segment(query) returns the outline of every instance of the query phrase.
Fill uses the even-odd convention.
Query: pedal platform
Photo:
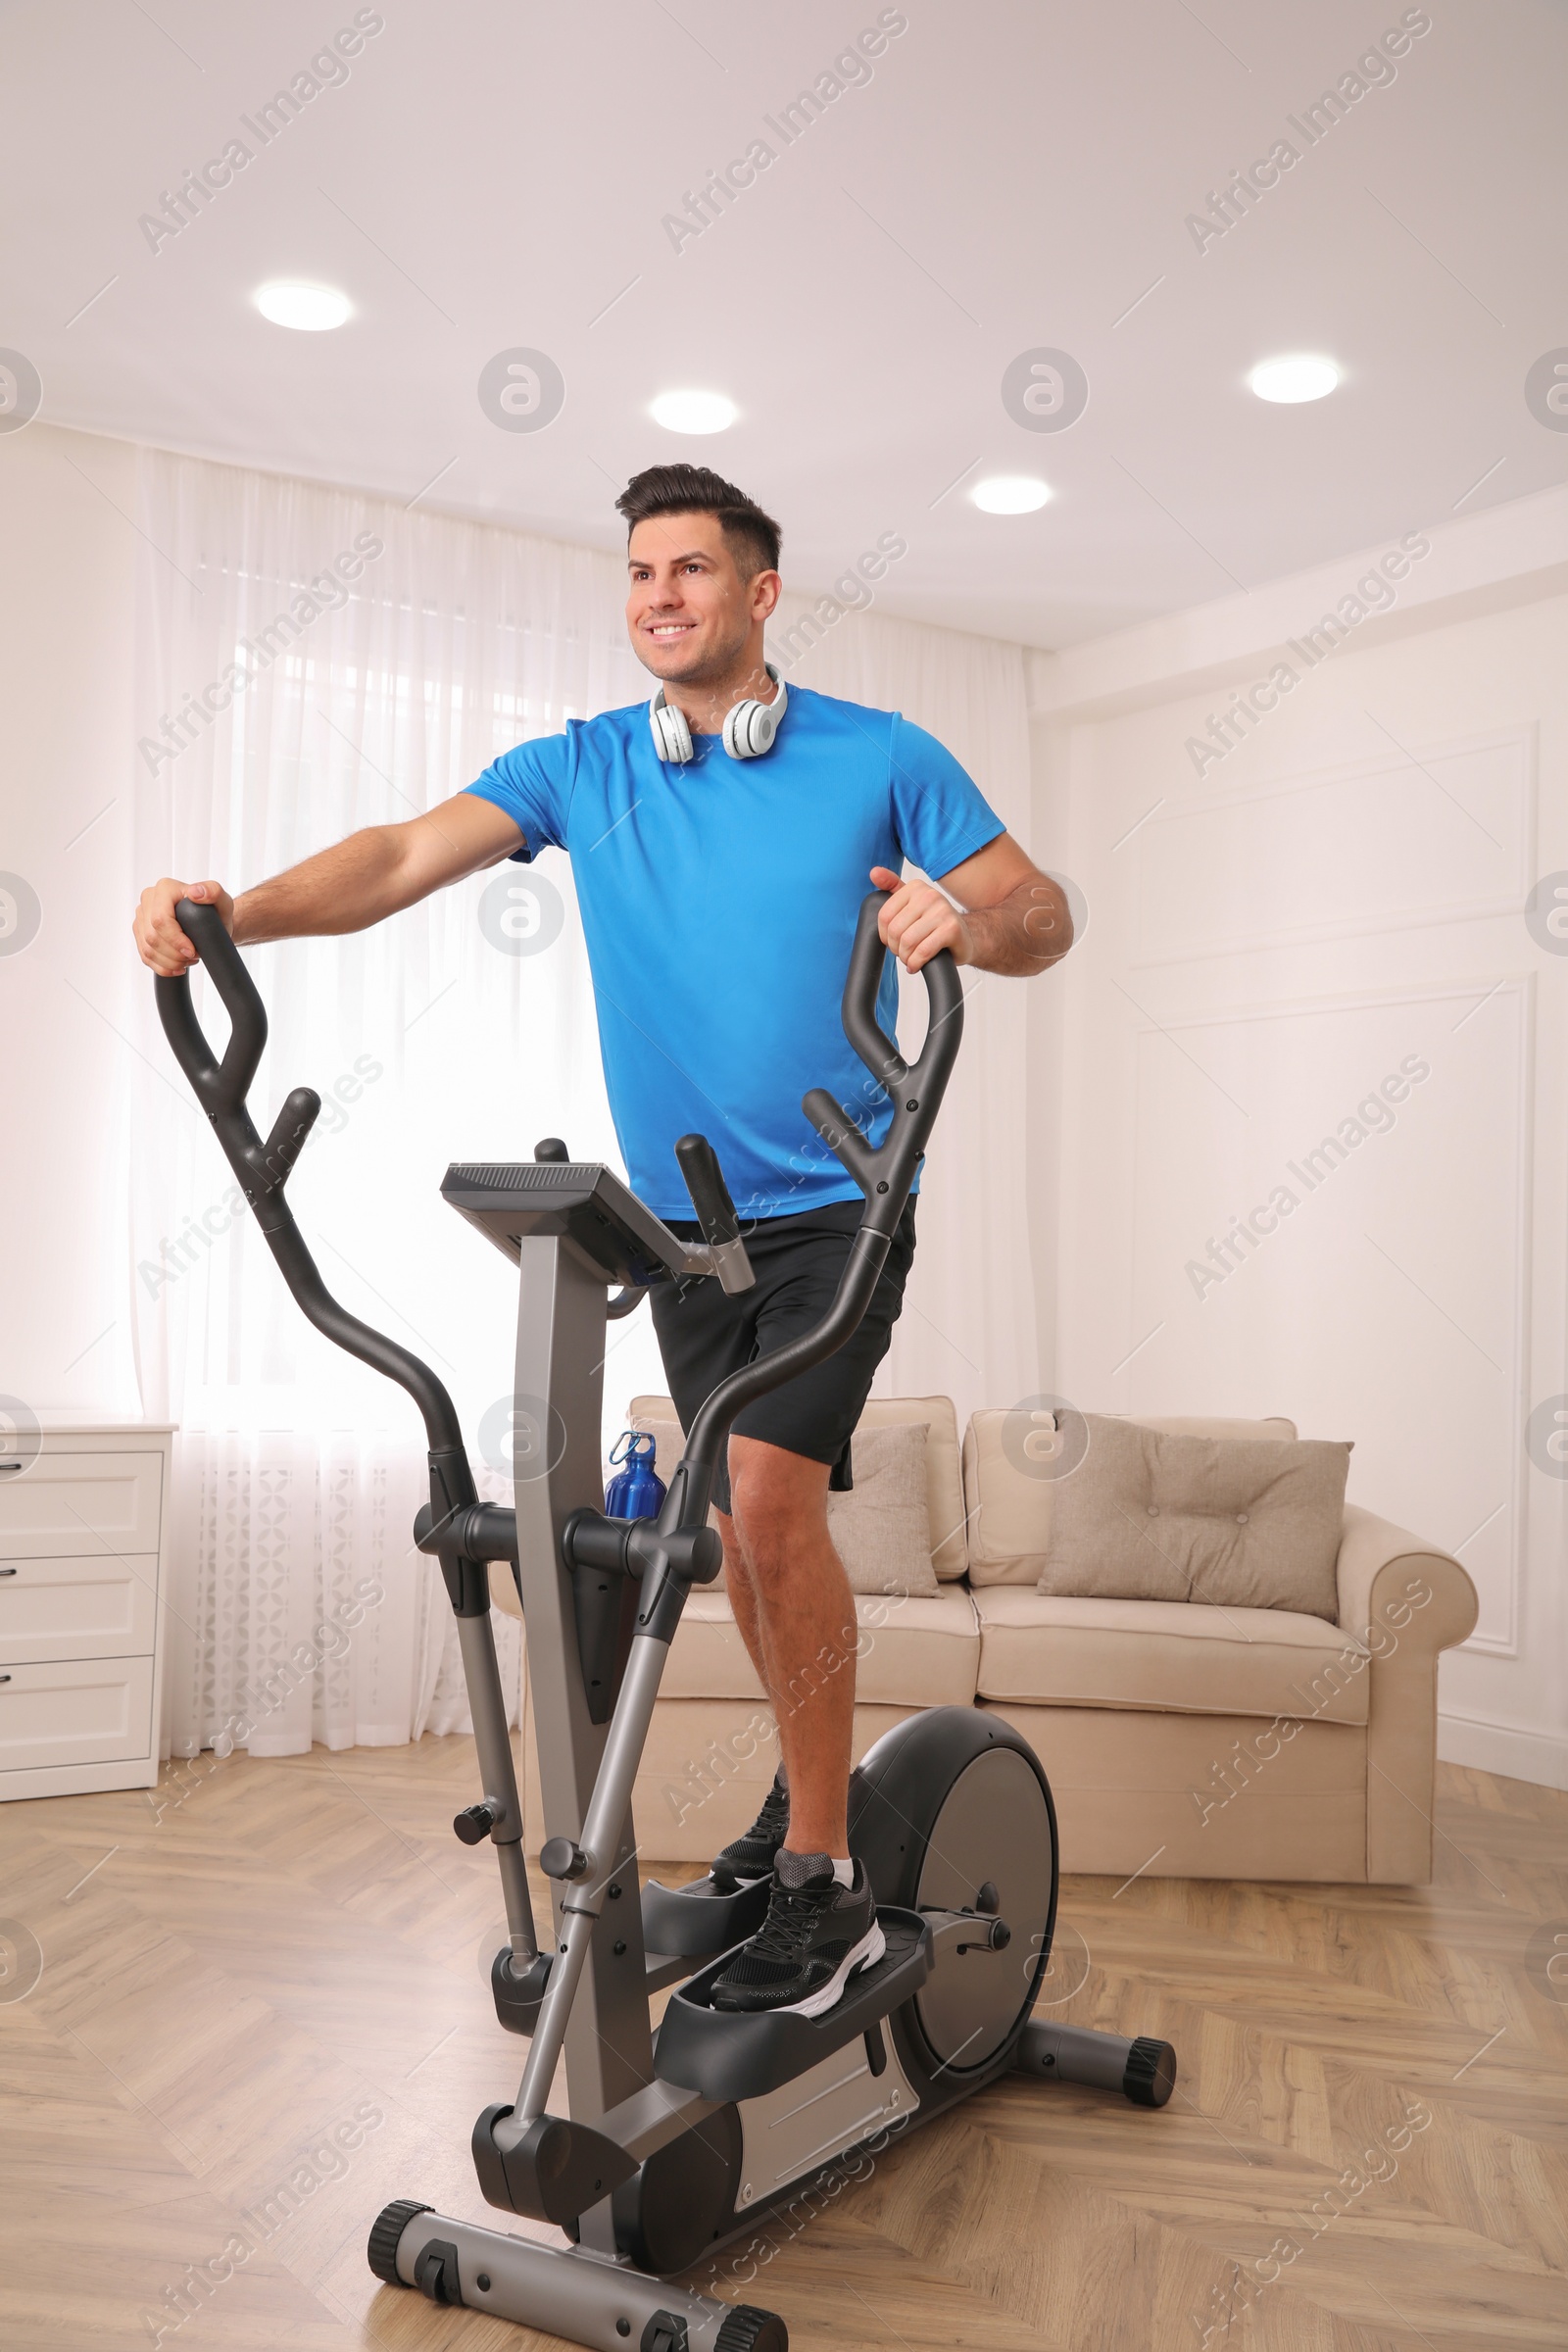
[[[720,1892],[709,1877],[677,1888],[652,1881],[642,1888],[642,1911],[645,1947],[650,1954],[691,1958],[705,1958],[726,1953],[760,1928],[766,1915],[772,1885],[771,1875],[732,1893]]]
[[[929,1976],[933,1963],[931,1931],[919,1912],[880,1905],[876,1914],[887,1944],[882,1960],[853,1980],[838,2002],[820,2017],[808,2018],[790,2012],[726,2012],[712,2009],[709,1995],[725,1963],[721,1956],[671,1993],[655,2045],[655,2073],[662,2080],[719,2101],[750,2099],[774,2090],[865,2033],[912,1995]]]

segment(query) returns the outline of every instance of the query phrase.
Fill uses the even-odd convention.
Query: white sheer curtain
[[[142,461],[136,857],[139,870],[245,886],[368,823],[405,818],[461,789],[507,744],[625,699],[637,690],[619,622],[620,566],[592,553],[405,512],[356,495],[147,452]],[[466,1724],[455,1639],[437,1573],[408,1540],[422,1486],[422,1433],[411,1402],[313,1332],[289,1298],[248,1214],[237,1215],[227,1168],[149,1016],[129,1170],[132,1315],[144,1411],[180,1421],[168,1715],[176,1749],[232,1739],[260,1753],[402,1740]],[[327,1285],[349,1307],[424,1355],[453,1389],[488,1494],[509,1497],[504,1419],[515,1288],[505,1261],[440,1203],[435,1187],[452,1156],[527,1156],[540,1134],[564,1132],[581,1153],[612,1153],[588,983],[565,860],[547,855],[534,884],[509,866],[367,933],[249,952],[272,1029],[251,1106],[262,1134],[292,1086],[314,1085],[324,1106],[289,1193]],[[202,1020],[221,1038],[222,1010],[198,979]],[[536,919],[540,905],[564,917],[553,943]]]
[[[461,790],[505,745],[638,697],[645,679],[624,645],[617,559],[280,478],[145,451],[141,459],[135,855],[139,880],[164,872],[243,887],[366,824],[403,818]],[[132,1324],[144,1412],[180,1422],[167,1719],[176,1752],[231,1742],[267,1753],[401,1740],[466,1723],[451,1621],[437,1573],[408,1541],[423,1486],[422,1431],[410,1401],[317,1335],[293,1306],[143,999],[140,1067],[125,1158]],[[568,864],[549,852],[530,870],[507,865],[367,933],[248,951],[272,1025],[251,1108],[263,1135],[291,1087],[313,1085],[324,1109],[289,1186],[291,1201],[328,1286],[348,1307],[424,1355],[453,1391],[486,1494],[511,1498],[506,1438],[515,1284],[507,1262],[438,1200],[438,1180],[452,1157],[527,1157],[540,1135],[565,1134],[575,1154],[616,1159]],[[1022,989],[971,976],[965,1053],[928,1174],[917,1273],[881,1388],[1008,1401],[1033,1386],[1031,1286],[1023,1266]],[[848,616],[789,676],[906,713],[948,741],[1014,829],[1023,830],[1028,787],[1023,669],[1018,650],[871,615]],[[638,1390],[664,1385],[646,1314],[612,1327],[606,1421]],[[211,1035],[225,1034],[220,1006],[198,977],[197,1006]]]

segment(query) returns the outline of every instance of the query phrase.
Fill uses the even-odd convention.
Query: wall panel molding
[[[1148,822],[1138,838],[1136,971],[1517,913],[1536,874],[1538,730],[1531,724],[1446,740],[1287,775],[1239,791],[1207,794]],[[1295,824],[1304,845],[1317,834],[1348,844],[1361,834],[1357,858],[1326,860],[1328,888],[1343,883],[1345,910],[1335,917],[1185,939],[1171,927],[1159,936],[1161,913],[1196,911],[1194,873],[1201,857],[1209,873],[1244,863],[1250,842],[1257,875],[1289,873],[1289,842],[1282,861],[1280,832]],[[1416,808],[1436,792],[1454,804],[1451,818],[1437,802],[1436,823],[1448,825],[1453,887],[1440,897],[1412,889],[1402,900],[1365,895],[1362,876],[1397,874],[1399,838],[1409,838],[1408,858],[1427,857],[1431,880],[1440,881],[1445,859],[1434,830],[1412,821],[1396,804],[1401,798]],[[1473,798],[1478,769],[1502,807],[1488,806],[1489,824],[1461,797],[1459,774],[1445,778],[1443,767],[1467,768]],[[1258,892],[1244,870],[1233,876],[1238,894],[1255,900]],[[1345,798],[1344,823],[1336,823],[1321,795]],[[1299,874],[1295,881],[1305,897],[1314,885]],[[1226,875],[1215,883],[1214,901],[1222,900]],[[1386,780],[1381,812],[1377,808],[1379,780]]]

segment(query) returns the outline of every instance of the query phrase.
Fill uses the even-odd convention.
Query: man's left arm
[[[924,880],[904,880],[884,866],[871,868],[871,882],[893,894],[879,916],[880,935],[911,974],[941,949],[950,949],[956,962],[1005,976],[1032,976],[1059,960],[1072,944],[1072,923],[1067,902],[1059,886],[1040,870],[1011,837],[1004,833],[940,878],[940,887]]]

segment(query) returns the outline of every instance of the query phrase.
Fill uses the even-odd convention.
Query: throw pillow
[[[901,1423],[857,1430],[852,1443],[853,1490],[827,1496],[828,1527],[855,1594],[937,1597],[940,1588],[932,1565],[926,1462],[928,1431],[925,1423]]]
[[[941,1590],[932,1565],[926,1461],[927,1428],[924,1423],[904,1423],[858,1429],[853,1440],[852,1462],[855,1485],[848,1494],[828,1494],[828,1526],[854,1593],[858,1595],[937,1596]],[[678,1424],[638,1415],[636,1425],[656,1435],[656,1472],[667,1482],[682,1453],[684,1440]]]
[[[1053,1486],[1053,1523],[1038,1591],[1047,1594],[1196,1602],[1221,1606],[1287,1610],[1338,1621],[1337,1567],[1350,1445],[1324,1441],[1243,1442],[1164,1434],[1136,1423],[1088,1414],[1089,1450],[1077,1468]]]

